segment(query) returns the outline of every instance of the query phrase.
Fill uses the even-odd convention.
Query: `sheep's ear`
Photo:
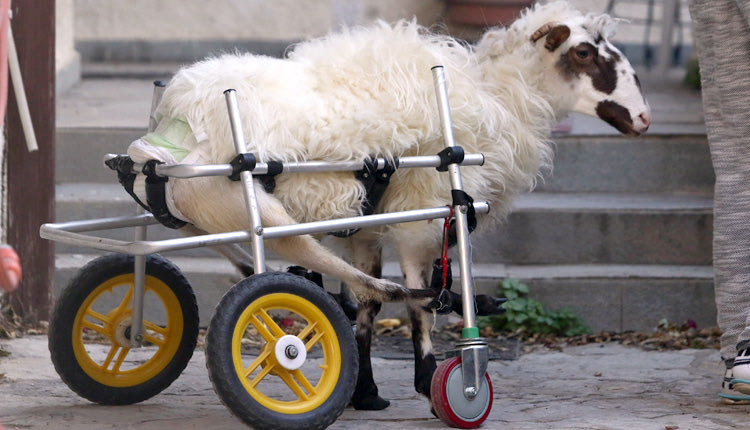
[[[567,40],[570,35],[570,28],[563,24],[559,24],[550,22],[545,24],[533,33],[530,40],[535,43],[541,38],[546,36],[545,43],[545,48],[550,51],[556,50],[561,44]]]

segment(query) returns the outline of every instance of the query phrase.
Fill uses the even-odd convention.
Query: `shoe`
[[[750,395],[750,348],[739,351],[734,361],[733,373],[733,377],[730,383],[732,389],[746,395]]]
[[[746,405],[750,404],[750,395],[744,393],[737,390],[733,383],[736,380],[733,373],[733,369],[727,369],[722,382],[722,388],[718,395],[723,403],[731,405]]]

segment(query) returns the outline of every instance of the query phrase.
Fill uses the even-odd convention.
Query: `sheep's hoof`
[[[382,398],[382,397],[376,395],[374,396],[363,396],[365,397],[358,396],[352,398],[352,406],[357,410],[382,410],[386,408],[390,405],[390,401]]]

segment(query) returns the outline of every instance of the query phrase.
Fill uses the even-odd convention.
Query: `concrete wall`
[[[290,0],[215,0],[210,2],[175,0],[133,0],[125,2],[117,0],[76,0],[76,37],[78,41],[105,40],[193,40],[198,39],[239,40],[244,39],[267,40],[292,40],[321,35],[341,25],[361,24],[377,18],[392,20],[416,15],[420,21],[429,24],[436,20],[441,10],[441,2],[437,0],[310,0],[306,1]]]
[[[273,55],[281,54],[287,44],[306,38],[322,35],[342,25],[364,24],[378,18],[389,21],[416,16],[420,23],[427,26],[443,21],[446,7],[444,0],[218,0],[209,2],[190,0],[133,0],[125,2],[116,0],[75,0],[75,41],[83,56],[94,60],[157,61],[181,61],[204,56],[207,52],[237,48]],[[658,45],[660,41],[661,2],[657,2],[653,12],[656,23],[648,32],[642,21],[649,14],[645,2],[620,1],[615,4],[613,15],[633,20],[621,23],[620,30],[614,40],[623,46]],[[675,41],[685,46],[691,46],[687,0],[679,0],[681,5],[682,36],[675,35]],[[604,12],[610,0],[570,0],[578,9],[594,12]],[[475,30],[449,25],[452,34],[472,40],[478,34]],[[58,3],[67,4],[74,0],[62,0]]]
[[[74,0],[56,0],[55,7],[55,44],[56,92],[59,94],[65,91],[71,87],[80,79],[81,69],[81,58],[79,53],[75,49],[75,31],[74,8]]]
[[[428,26],[438,20],[443,8],[442,0],[310,0],[306,1],[286,0],[215,0],[211,2],[174,0],[134,0],[126,2],[114,0],[75,0],[76,43],[85,58],[98,60],[153,61],[181,61],[203,56],[210,52],[238,48],[271,55],[280,55],[288,44],[307,38],[322,35],[337,27],[364,24],[379,18],[389,21],[416,16],[419,22]]]

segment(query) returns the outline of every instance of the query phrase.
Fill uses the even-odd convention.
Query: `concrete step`
[[[555,138],[554,173],[538,183],[538,191],[597,193],[607,192],[650,193],[678,193],[711,192],[715,180],[705,135],[659,135],[631,138],[611,136],[559,136]],[[58,127],[57,133],[56,183],[79,182],[97,182],[116,183],[116,176],[101,163],[105,153],[126,153],[129,143],[144,134],[144,128],[116,127],[107,128],[77,127]]]
[[[676,134],[662,135],[656,134],[635,138],[623,136],[560,136],[555,138],[554,172],[538,184],[537,191],[597,193],[605,192],[624,193],[712,193],[715,180],[706,134]]]
[[[710,196],[699,195],[622,194],[586,193],[532,193],[518,198],[506,223],[495,228],[478,232],[472,236],[474,259],[477,263],[558,264],[596,263],[705,265],[711,263],[712,221],[712,202]],[[119,184],[75,184],[58,184],[56,192],[56,214],[58,222],[127,215],[135,213],[135,203]],[[176,231],[159,226],[149,230],[149,240],[159,240],[180,236]],[[132,240],[133,230],[121,229],[102,233],[103,237],[125,240]],[[180,251],[180,255],[203,256],[213,255],[208,250],[197,250]],[[57,252],[81,252],[80,248],[58,243]],[[386,259],[395,260],[393,252],[387,252]]]
[[[634,330],[647,331],[653,329],[662,318],[675,321],[695,320],[700,327],[713,325],[715,321],[713,301],[712,270],[710,266],[626,265],[526,265],[474,264],[472,268],[476,293],[495,295],[500,281],[508,277],[520,279],[531,286],[531,296],[543,302],[550,309],[566,308],[575,311],[595,331],[606,330],[617,331]],[[198,300],[201,325],[206,326],[220,297],[241,277],[226,261],[220,259],[181,257],[168,254],[168,258],[181,268],[193,287]],[[96,256],[91,254],[71,254],[57,253],[54,295],[58,296],[78,269]],[[383,276],[397,282],[403,282],[398,263],[389,262],[383,266]],[[385,306],[379,317],[405,317],[404,307],[396,302]],[[325,277],[324,282],[328,291],[339,292],[339,281]],[[283,270],[288,265],[281,261],[268,261],[269,270]],[[457,278],[453,289],[459,292]],[[454,263],[453,274],[460,273]]]
[[[506,223],[471,239],[476,249],[475,258],[482,262],[501,262],[517,264],[615,264],[652,264],[707,265],[712,262],[712,199],[710,195],[575,193],[531,193],[518,198]]]
[[[70,183],[90,183],[117,184],[117,175],[103,164],[104,156],[108,153],[125,154],[132,141],[144,135],[146,127],[142,129],[130,128],[56,128],[56,141],[55,180],[57,184]]]

